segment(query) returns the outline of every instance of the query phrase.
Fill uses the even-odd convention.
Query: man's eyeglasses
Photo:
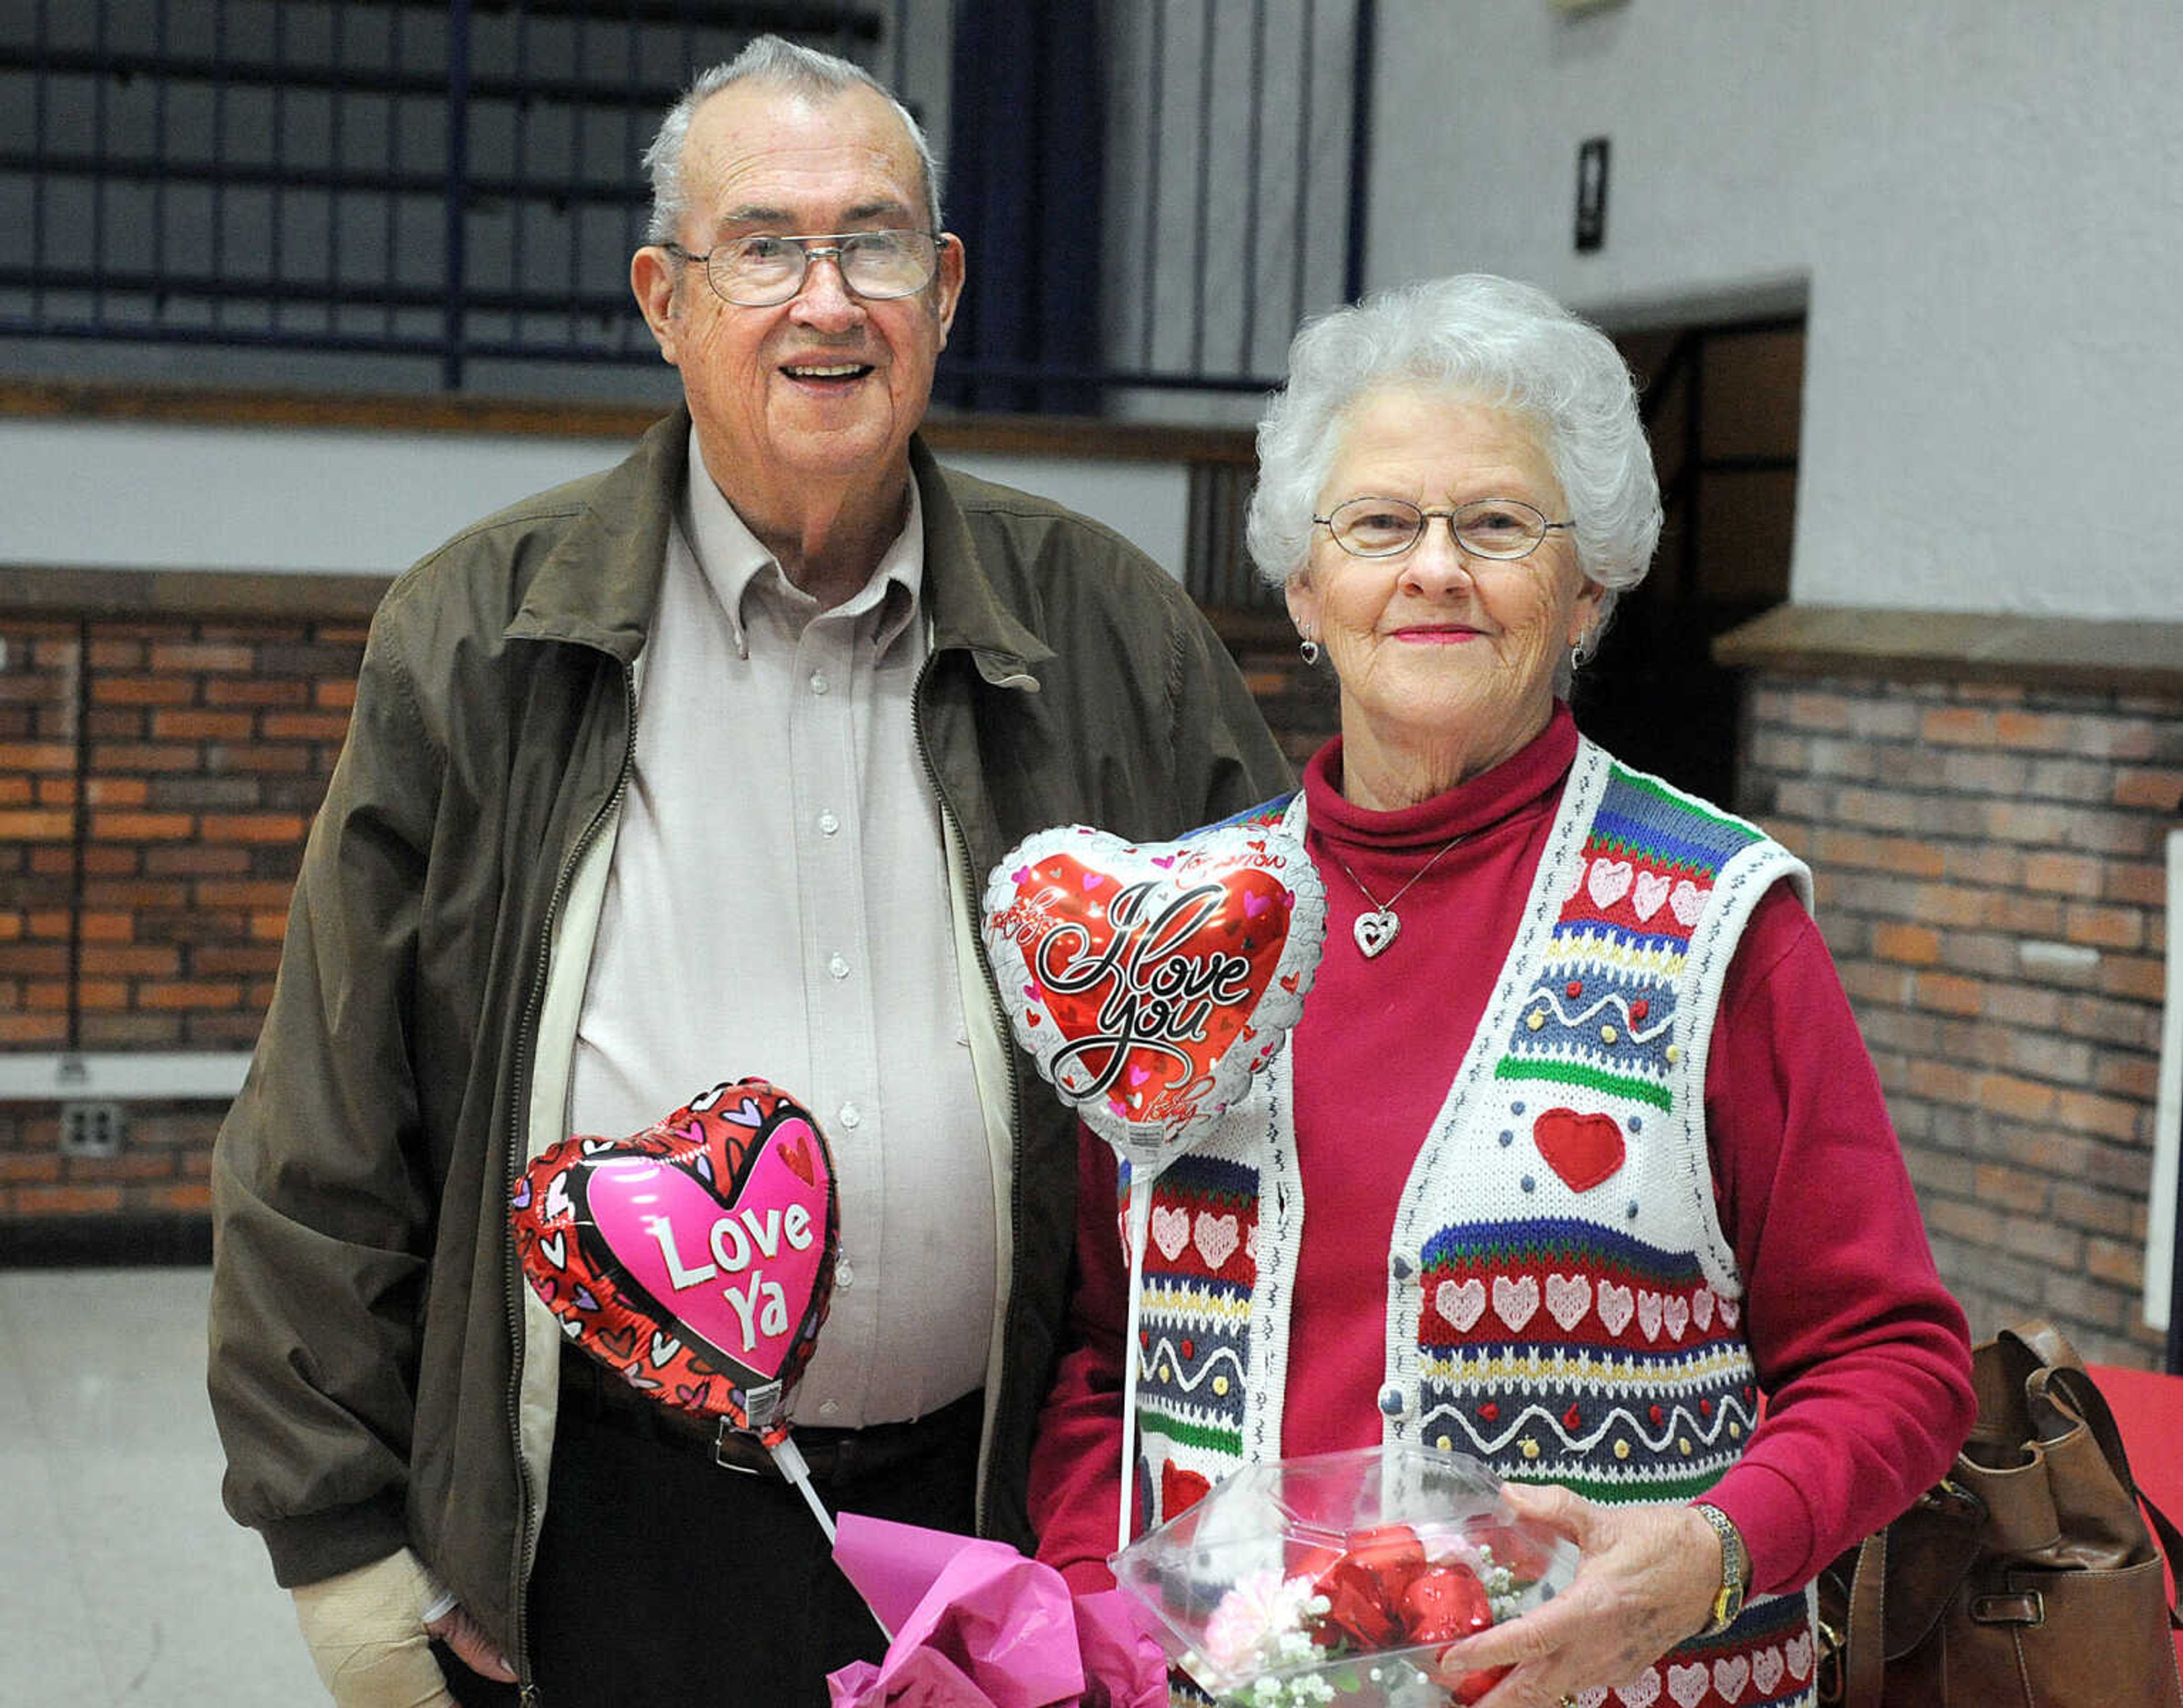
[[[802,289],[813,259],[830,259],[839,270],[847,289],[859,298],[875,300],[894,299],[914,294],[930,282],[936,270],[940,236],[915,231],[879,230],[849,233],[800,236],[755,234],[719,243],[708,253],[697,254],[672,242],[661,246],[680,259],[702,266],[714,291],[730,304],[766,308],[789,301]]]
[[[1535,552],[1550,531],[1574,528],[1574,520],[1551,521],[1536,508],[1520,501],[1488,498],[1474,501],[1447,509],[1425,510],[1405,500],[1368,496],[1344,501],[1325,516],[1314,515],[1314,523],[1328,527],[1336,542],[1350,555],[1368,559],[1394,557],[1408,551],[1420,539],[1429,519],[1446,519],[1457,545],[1473,557],[1498,560],[1519,559]]]

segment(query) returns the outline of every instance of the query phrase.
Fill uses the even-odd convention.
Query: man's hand
[[[371,1565],[292,1591],[300,1625],[318,1672],[339,1708],[456,1708],[428,1644],[434,1636],[448,1644],[470,1669],[486,1677],[514,1683],[516,1674],[464,1609],[447,1596],[414,1554],[407,1548]]]
[[[1582,1559],[1569,1587],[1534,1611],[1464,1640],[1442,1653],[1439,1677],[1452,1688],[1461,1679],[1467,1689],[1458,1699],[1486,1708],[1533,1708],[1590,1689],[1624,1683],[1708,1623],[1721,1571],[1720,1539],[1706,1521],[1686,1506],[1658,1505],[1603,1505],[1556,1487],[1508,1484],[1505,1494],[1516,1511],[1575,1543]]]

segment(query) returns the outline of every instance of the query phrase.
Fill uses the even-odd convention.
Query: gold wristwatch
[[[1713,1602],[1711,1622],[1698,1635],[1707,1637],[1716,1636],[1727,1629],[1740,1615],[1745,1601],[1749,1579],[1749,1556],[1742,1538],[1733,1521],[1721,1510],[1708,1503],[1695,1502],[1692,1508],[1715,1531],[1720,1541],[1722,1564],[1720,1586]]]

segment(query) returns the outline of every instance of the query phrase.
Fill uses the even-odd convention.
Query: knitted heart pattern
[[[1573,1191],[1582,1193],[1610,1179],[1623,1166],[1627,1148],[1620,1128],[1612,1117],[1601,1114],[1584,1115],[1566,1108],[1556,1108],[1541,1113],[1534,1121],[1533,1138],[1539,1151],[1550,1167]]]

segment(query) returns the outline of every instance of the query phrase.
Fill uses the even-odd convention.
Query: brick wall
[[[247,1052],[269,997],[302,844],[344,734],[370,609],[383,582],[238,576],[168,578],[47,572],[45,603],[75,599],[81,610],[0,615],[0,1053]],[[0,1099],[0,1256],[128,1260],[203,1254],[209,1154],[225,1100],[158,1099],[129,1103],[127,1143],[110,1159],[63,1154],[58,1098]],[[1285,621],[1237,612],[1223,621],[1241,664],[1299,762],[1333,727],[1331,682],[1303,666]],[[214,614],[116,614],[110,607],[204,603]],[[332,615],[247,615],[264,603],[331,605]]]
[[[361,614],[346,608],[336,616],[0,615],[0,1050],[43,1054],[247,1051],[270,993],[302,842],[342,737],[364,632]],[[57,1100],[0,1100],[0,1243],[69,1249],[59,1227],[125,1229],[118,1257],[173,1242],[200,1244],[210,1144],[223,1109],[218,1099],[162,1099],[131,1104],[127,1143],[112,1158],[63,1155]],[[357,591],[343,585],[335,602],[353,606]]]
[[[1981,1332],[2036,1310],[2051,1315],[2095,1358],[2157,1363],[2158,1344],[2137,1321],[2166,943],[2161,845],[2183,792],[2183,643],[2154,690],[1961,679],[1886,665],[1813,674],[1808,660],[1749,655],[1739,803],[1814,865],[1821,921],[1880,1067],[1943,1268]],[[0,620],[0,1053],[247,1050],[269,991],[302,838],[342,738],[368,613],[384,582],[179,576],[186,590],[55,571],[46,607]],[[61,1155],[55,1099],[0,1100],[0,1255],[42,1251],[119,1260],[203,1254],[206,1172],[219,1100],[135,1102],[123,1152],[107,1160]],[[1336,726],[1331,678],[1301,665],[1286,622],[1267,613],[1219,612],[1215,619],[1291,758],[1299,764]]]
[[[1980,1336],[2030,1313],[2049,1316],[2095,1360],[2157,1366],[2162,1342],[2140,1319],[2164,970],[2164,839],[2183,798],[2183,696],[1974,681],[1905,681],[1890,673],[1759,676],[1746,690],[1741,805],[1814,865],[1819,920],[1878,1065],[1941,1265]]]
[[[1214,626],[1236,659],[1249,690],[1292,765],[1297,771],[1338,727],[1338,687],[1325,664],[1305,665],[1298,651],[1297,637],[1286,615],[1253,610],[1216,610],[1211,614]]]

